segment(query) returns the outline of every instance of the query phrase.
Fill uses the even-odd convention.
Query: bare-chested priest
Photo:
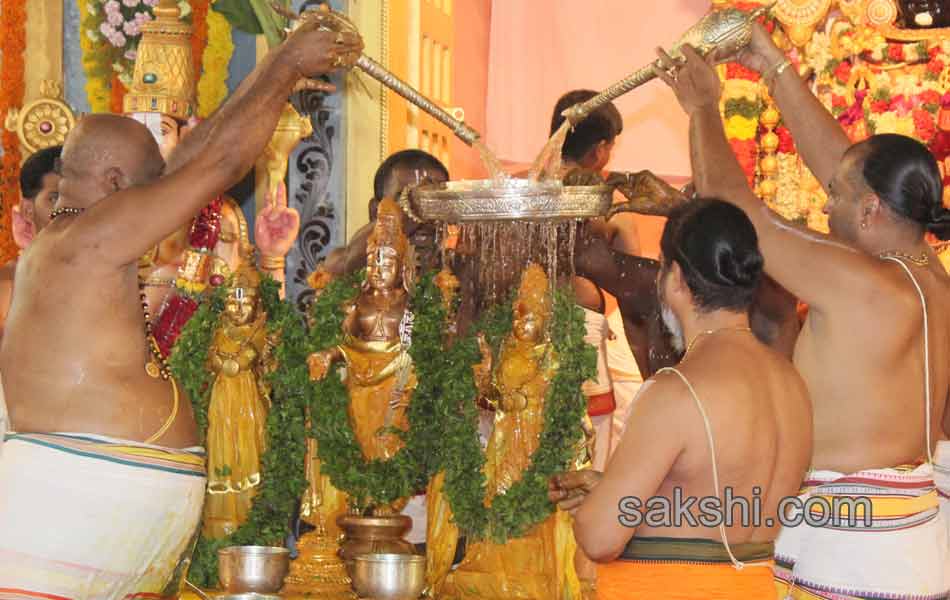
[[[624,435],[602,476],[594,470],[560,474],[552,483],[551,498],[568,510],[583,499],[575,514],[574,532],[579,546],[594,560],[607,563],[598,570],[598,599],[713,599],[774,600],[775,594],[772,571],[773,544],[779,530],[777,517],[781,499],[797,491],[811,454],[811,408],[804,382],[784,355],[760,341],[752,332],[749,312],[762,277],[763,262],[751,222],[739,208],[720,200],[696,200],[672,211],[663,232],[657,294],[665,323],[674,334],[674,345],[687,348],[677,367],[662,370],[643,385],[630,411]],[[744,510],[730,510],[731,498],[747,503]],[[734,519],[717,526],[719,518]]]
[[[288,97],[297,81],[353,64],[363,48],[358,36],[316,30],[316,23],[304,25],[260,64],[219,111],[187,136],[165,167],[154,139],[144,126],[124,116],[87,115],[68,136],[62,157],[59,197],[48,226],[36,237],[19,262],[13,301],[0,354],[0,370],[14,433],[6,435],[0,467],[0,597],[114,598],[174,596],[177,565],[189,554],[201,511],[205,485],[203,455],[188,449],[198,442],[194,416],[147,341],[137,278],[138,257],[188,221],[210,200],[243,177],[269,140]]]
[[[795,598],[943,598],[950,590],[946,515],[940,511],[932,464],[935,447],[941,437],[950,388],[950,279],[923,237],[927,231],[950,240],[950,213],[943,207],[941,177],[935,159],[921,143],[899,135],[877,135],[852,146],[837,122],[810,92],[762,26],[756,26],[751,45],[739,59],[763,75],[804,160],[827,190],[831,235],[822,235],[782,220],[753,195],[726,140],[719,110],[721,84],[711,64],[688,50],[685,67],[661,57],[669,71],[656,70],[673,89],[690,119],[691,154],[697,191],[727,198],[745,211],[756,227],[769,274],[810,307],[793,359],[806,382],[814,405],[814,454],[802,494],[838,501],[864,497],[872,499],[871,514],[853,524],[832,514],[809,525],[784,529],[777,545],[778,573],[784,592]]]

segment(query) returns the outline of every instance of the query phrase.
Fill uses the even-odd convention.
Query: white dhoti
[[[948,539],[950,539],[950,441],[942,441],[937,444],[936,452],[934,458],[934,477],[944,521],[948,529]],[[946,572],[950,574],[950,552],[948,552],[947,561]]]
[[[44,598],[49,599],[124,599],[136,597],[174,597],[197,534],[206,485],[203,451],[170,449],[90,435],[74,434],[8,434],[0,463],[0,481],[4,482],[4,492],[0,496],[0,599]]]
[[[940,508],[931,464],[918,466],[868,470],[848,475],[827,471],[810,471],[799,499],[803,501],[820,498],[833,517],[847,515],[843,502],[868,499],[872,505],[870,519],[864,520],[862,508],[855,508],[856,524],[834,519],[823,526],[804,524],[783,528],[776,543],[775,570],[779,598],[848,600],[854,598],[878,598],[917,600],[946,598],[950,590],[950,572],[946,569],[950,552],[946,516]],[[807,505],[814,518],[820,518],[818,499]]]
[[[614,299],[607,312],[607,320],[611,334],[606,341],[607,363],[612,382],[616,408],[612,415],[610,454],[614,451],[619,443],[626,425],[626,418],[643,384],[643,379],[638,365],[627,340],[623,323],[622,316]]]
[[[607,321],[603,314],[584,308],[586,330],[585,341],[597,350],[597,378],[582,383],[582,391],[588,400],[588,412],[595,435],[593,458],[593,468],[601,472],[605,469],[610,453],[612,438],[612,422],[616,404],[612,379],[608,368],[606,342],[610,333]]]

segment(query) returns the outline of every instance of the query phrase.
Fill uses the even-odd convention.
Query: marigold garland
[[[25,71],[24,54],[26,44],[25,33],[26,12],[24,0],[3,0],[2,12],[0,10],[0,62],[0,126],[10,110],[22,107],[24,100]],[[20,159],[19,140],[17,134],[4,129],[2,136],[2,146],[3,154],[0,166],[0,210],[2,210],[2,224],[0,224],[0,262],[4,263],[16,256],[17,250],[11,235],[11,213],[19,198],[19,187],[18,183]]]
[[[203,59],[203,69],[197,87],[198,115],[203,118],[210,116],[221,104],[228,95],[227,81],[229,74],[229,64],[234,51],[231,26],[227,19],[212,7],[207,14],[207,43],[204,50]]]
[[[195,74],[202,74],[203,56],[208,40],[208,30],[207,17],[209,9],[212,0],[190,0],[192,15],[192,33],[191,37],[192,53]]]

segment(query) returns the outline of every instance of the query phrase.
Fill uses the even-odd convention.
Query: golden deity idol
[[[524,272],[516,300],[511,335],[503,342],[497,366],[487,368],[488,360],[476,369],[476,379],[482,388],[481,394],[488,397],[496,409],[494,427],[486,451],[487,502],[495,495],[504,493],[520,480],[523,472],[529,467],[531,456],[538,447],[544,422],[544,399],[557,367],[557,358],[547,334],[552,308],[548,279],[542,267],[531,263]],[[512,539],[501,545],[482,540],[469,546],[464,560],[449,577],[443,591],[446,598],[563,600],[580,598],[580,587],[573,564],[575,549],[569,514],[558,511],[520,538]]]
[[[208,412],[207,448],[208,452],[208,492],[204,512],[204,534],[214,539],[231,534],[246,520],[256,489],[261,482],[260,459],[265,450],[265,425],[268,407],[267,391],[262,381],[267,345],[266,318],[259,296],[260,276],[254,268],[245,263],[236,272],[229,286],[219,328],[215,333],[209,355],[209,366],[215,374]]]
[[[408,259],[409,243],[402,231],[400,209],[391,199],[384,199],[379,206],[377,223],[367,242],[367,264],[366,279],[360,294],[346,310],[343,343],[337,347],[311,355],[308,360],[312,380],[323,379],[335,362],[343,360],[346,366],[346,386],[350,396],[349,413],[356,438],[366,459],[389,459],[402,447],[402,442],[390,428],[408,429],[406,412],[415,382],[415,375],[407,349],[412,320],[408,307],[409,297],[406,286],[410,280],[407,276],[411,263]],[[386,507],[375,507],[384,511]]]
[[[349,397],[349,421],[366,460],[392,458],[404,444],[394,429],[408,430],[407,408],[417,381],[408,351],[412,323],[407,286],[412,276],[408,240],[402,230],[402,217],[399,207],[389,198],[380,203],[376,225],[367,242],[367,274],[361,293],[345,309],[342,344],[311,355],[308,359],[311,380],[322,380],[339,361],[345,364],[345,384]],[[326,595],[341,584],[343,577],[333,559],[341,531],[340,516],[347,529],[347,541],[341,554],[348,562],[352,557],[346,548],[362,543],[348,536],[388,528],[390,534],[375,551],[411,553],[411,546],[400,538],[411,525],[411,518],[396,514],[406,505],[407,497],[387,505],[371,504],[373,517],[347,514],[348,504],[346,494],[335,488],[321,470],[315,441],[310,439],[307,460],[308,488],[302,501],[301,519],[317,528],[300,539],[300,556],[292,567],[290,580],[295,590],[308,589]]]

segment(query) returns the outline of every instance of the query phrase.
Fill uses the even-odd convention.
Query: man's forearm
[[[699,195],[705,197],[715,197],[741,205],[748,195],[737,191],[748,191],[748,182],[727,140],[719,111],[716,104],[694,110],[690,117],[689,133],[690,143],[690,156],[695,188]]]
[[[836,168],[851,143],[840,124],[808,88],[792,67],[788,67],[772,81],[772,95],[804,161],[823,185],[827,186],[834,174]]]
[[[282,59],[282,46],[270,52],[266,57],[239,86],[233,95],[209,118],[201,123],[183,139],[170,158],[165,174],[172,173],[193,160],[208,159],[220,168],[233,169],[238,179],[251,168],[263,148],[269,140],[292,88],[298,79],[297,72]]]

